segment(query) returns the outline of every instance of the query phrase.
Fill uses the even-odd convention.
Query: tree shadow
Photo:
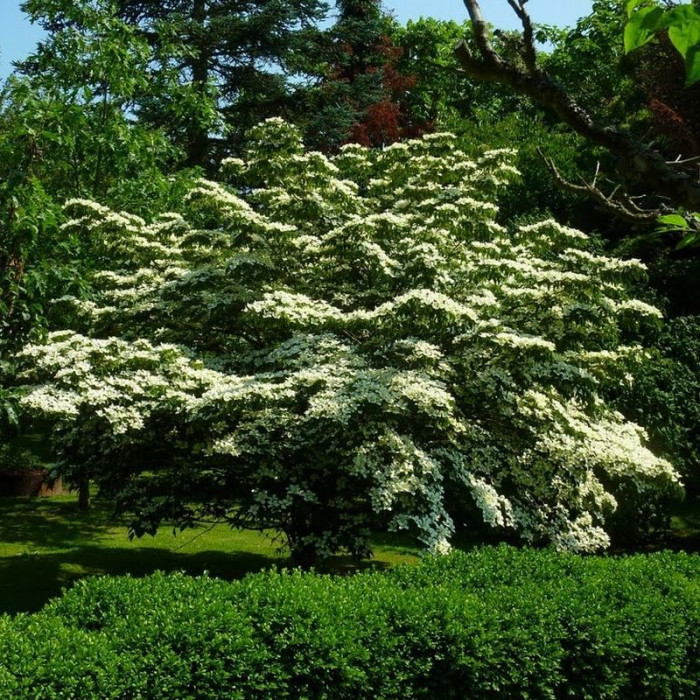
[[[2,498],[0,502],[0,542],[9,543],[22,543],[29,547],[68,548],[108,531],[116,525],[124,525],[123,521],[111,516],[108,510],[99,507],[86,513],[79,512],[76,501],[68,500],[25,498]]]
[[[126,530],[124,534],[125,547],[115,544],[113,537],[115,527],[126,527],[126,520],[114,517],[108,504],[98,501],[89,513],[81,513],[73,496],[44,499],[0,499],[0,543],[10,544],[9,550],[19,552],[0,557],[0,613],[35,612],[79,579],[91,575],[122,575],[145,576],[156,571],[181,571],[191,575],[200,575],[207,572],[212,576],[226,580],[233,580],[270,567],[278,568],[293,567],[292,562],[279,551],[230,551],[237,545],[233,542],[220,549],[208,544],[209,549],[194,552],[160,546],[126,545]],[[321,573],[345,575],[367,570],[383,570],[392,567],[391,561],[363,560],[359,561],[349,556],[338,555],[319,562],[315,569]],[[382,555],[400,561],[408,555],[415,556],[415,543],[410,537],[400,534],[378,534],[373,540],[373,546],[382,549]]]
[[[650,533],[637,542],[627,543],[620,543],[614,542],[611,553],[615,554],[650,553],[665,551],[693,553],[700,553],[700,498],[688,498],[682,502],[674,504],[671,515],[671,523],[669,529],[663,529]]]
[[[345,575],[349,575],[365,571],[384,570],[391,568],[391,564],[384,561],[378,561],[371,559],[365,559],[359,560],[348,555],[336,555],[320,562],[314,567],[314,571],[322,574]]]
[[[0,613],[34,612],[40,609],[51,599],[60,595],[63,588],[69,588],[79,579],[91,575],[106,575],[115,576],[128,574],[137,577],[149,575],[158,570],[169,572],[180,571],[193,576],[207,573],[218,578],[233,580],[270,567],[280,568],[290,562],[259,554],[245,552],[229,553],[218,551],[203,551],[195,553],[174,552],[159,548],[143,547],[136,550],[127,550],[114,547],[83,546],[71,551],[55,553],[33,553],[0,558]]]

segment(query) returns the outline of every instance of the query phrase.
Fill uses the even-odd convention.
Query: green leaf
[[[690,233],[686,234],[676,246],[676,250],[680,250],[690,246],[700,241],[700,233],[696,231],[691,231]]]
[[[671,214],[669,215],[665,215],[658,218],[658,223],[662,225],[665,229],[682,230],[688,229],[689,225],[684,217],[678,214]]]
[[[626,7],[627,16],[631,18],[639,6],[643,5],[649,5],[651,1],[647,0],[628,0]]]
[[[697,46],[688,51],[685,57],[686,77],[685,87],[689,87],[700,80],[700,46]]]
[[[624,38],[625,52],[628,53],[642,46],[650,41],[656,32],[669,26],[671,20],[670,13],[666,12],[661,7],[642,7],[632,15],[625,27],[624,34]]]
[[[686,87],[700,80],[700,10],[691,6],[683,6],[673,10],[674,22],[669,29],[669,37],[674,46],[683,57],[686,69]]]

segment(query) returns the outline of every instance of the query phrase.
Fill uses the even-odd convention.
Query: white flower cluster
[[[92,300],[60,299],[71,308],[69,328],[24,351],[25,409],[57,422],[56,439],[68,454],[80,426],[100,436],[115,452],[134,442],[163,451],[166,432],[196,475],[231,489],[236,512],[286,531],[291,542],[326,552],[365,547],[371,525],[413,530],[432,551],[446,551],[453,528],[445,497],[446,488],[475,505],[488,526],[517,529],[526,540],[549,540],[559,547],[591,552],[607,544],[606,519],[616,506],[615,484],[650,493],[678,485],[678,474],[647,449],[643,432],[604,405],[598,394],[606,385],[629,380],[629,366],[644,359],[643,349],[620,341],[640,324],[654,322],[660,312],[627,296],[625,283],[645,272],[638,261],[622,261],[593,253],[584,234],[550,220],[509,231],[495,221],[494,193],[516,176],[511,151],[492,151],[473,161],[452,134],[435,134],[377,151],[347,145],[333,158],[303,151],[297,132],[279,119],[254,128],[246,159],[226,162],[232,186],[202,180],[192,190],[179,213],[164,213],[152,224],[81,199],[67,203],[70,228],[99,240],[106,268],[94,273]],[[117,478],[107,464],[95,478]]]

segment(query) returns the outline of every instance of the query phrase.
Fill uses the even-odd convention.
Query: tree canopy
[[[22,351],[23,409],[51,423],[66,477],[77,479],[87,474],[124,507],[135,511],[134,533],[153,532],[163,517],[185,526],[205,517],[282,531],[296,560],[302,564],[339,550],[366,555],[373,527],[413,531],[432,551],[446,551],[458,518],[568,549],[591,552],[609,544],[606,522],[617,506],[616,495],[631,489],[657,498],[678,491],[677,472],[645,447],[644,432],[604,403],[602,388],[627,382],[645,353],[635,342],[642,327],[658,322],[659,311],[630,297],[626,285],[645,274],[642,264],[596,255],[584,234],[549,221],[507,229],[495,222],[494,195],[516,175],[510,150],[487,151],[474,161],[458,148],[455,137],[443,132],[376,151],[351,145],[331,159],[303,149],[297,130],[275,118],[251,130],[245,159],[223,162],[229,185],[203,180],[190,190],[180,212],[152,213],[152,222],[81,199],[68,201],[65,229],[93,242],[98,266],[89,279],[95,290],[90,299],[57,298],[63,321],[47,340]]]
[[[284,115],[291,118],[301,107],[295,100],[295,94],[303,85],[304,79],[317,74],[318,23],[329,9],[323,0],[176,0],[157,2],[149,0],[80,0],[76,2],[25,0],[23,9],[50,34],[37,53],[41,61],[25,63],[24,71],[48,74],[56,54],[66,41],[92,38],[99,43],[102,38],[101,27],[95,25],[95,17],[118,24],[141,41],[145,65],[131,74],[132,79],[145,81],[133,95],[129,107],[141,123],[167,132],[174,143],[185,150],[184,166],[207,166],[217,154],[235,147],[245,130],[265,116]]]

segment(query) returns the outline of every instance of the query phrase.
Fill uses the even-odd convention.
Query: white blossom
[[[514,529],[527,541],[548,541],[563,549],[591,552],[609,545],[605,519],[619,505],[613,488],[621,483],[643,494],[679,487],[679,474],[648,448],[644,431],[604,405],[605,389],[633,380],[634,363],[646,361],[642,347],[619,345],[620,325],[660,316],[658,309],[629,297],[627,282],[645,273],[641,262],[596,255],[585,234],[549,220],[511,230],[497,221],[493,193],[517,175],[510,148],[486,152],[479,159],[465,156],[456,137],[442,132],[374,151],[348,144],[334,157],[304,152],[297,132],[278,118],[254,127],[247,158],[222,162],[237,187],[202,179],[193,186],[179,212],[153,213],[152,223],[81,198],[66,202],[67,228],[93,238],[107,264],[91,276],[91,298],[60,297],[54,308],[77,325],[50,333],[44,343],[27,346],[19,355],[25,411],[54,422],[56,444],[67,455],[79,447],[81,434],[100,435],[93,457],[117,455],[137,442],[145,449],[177,447],[198,474],[247,484],[234,506],[249,517],[287,527],[295,508],[352,508],[336,520],[344,525],[297,535],[322,554],[366,543],[370,523],[380,521],[397,530],[411,529],[431,552],[447,552],[454,527],[446,506],[445,488],[461,488],[489,526]]]

